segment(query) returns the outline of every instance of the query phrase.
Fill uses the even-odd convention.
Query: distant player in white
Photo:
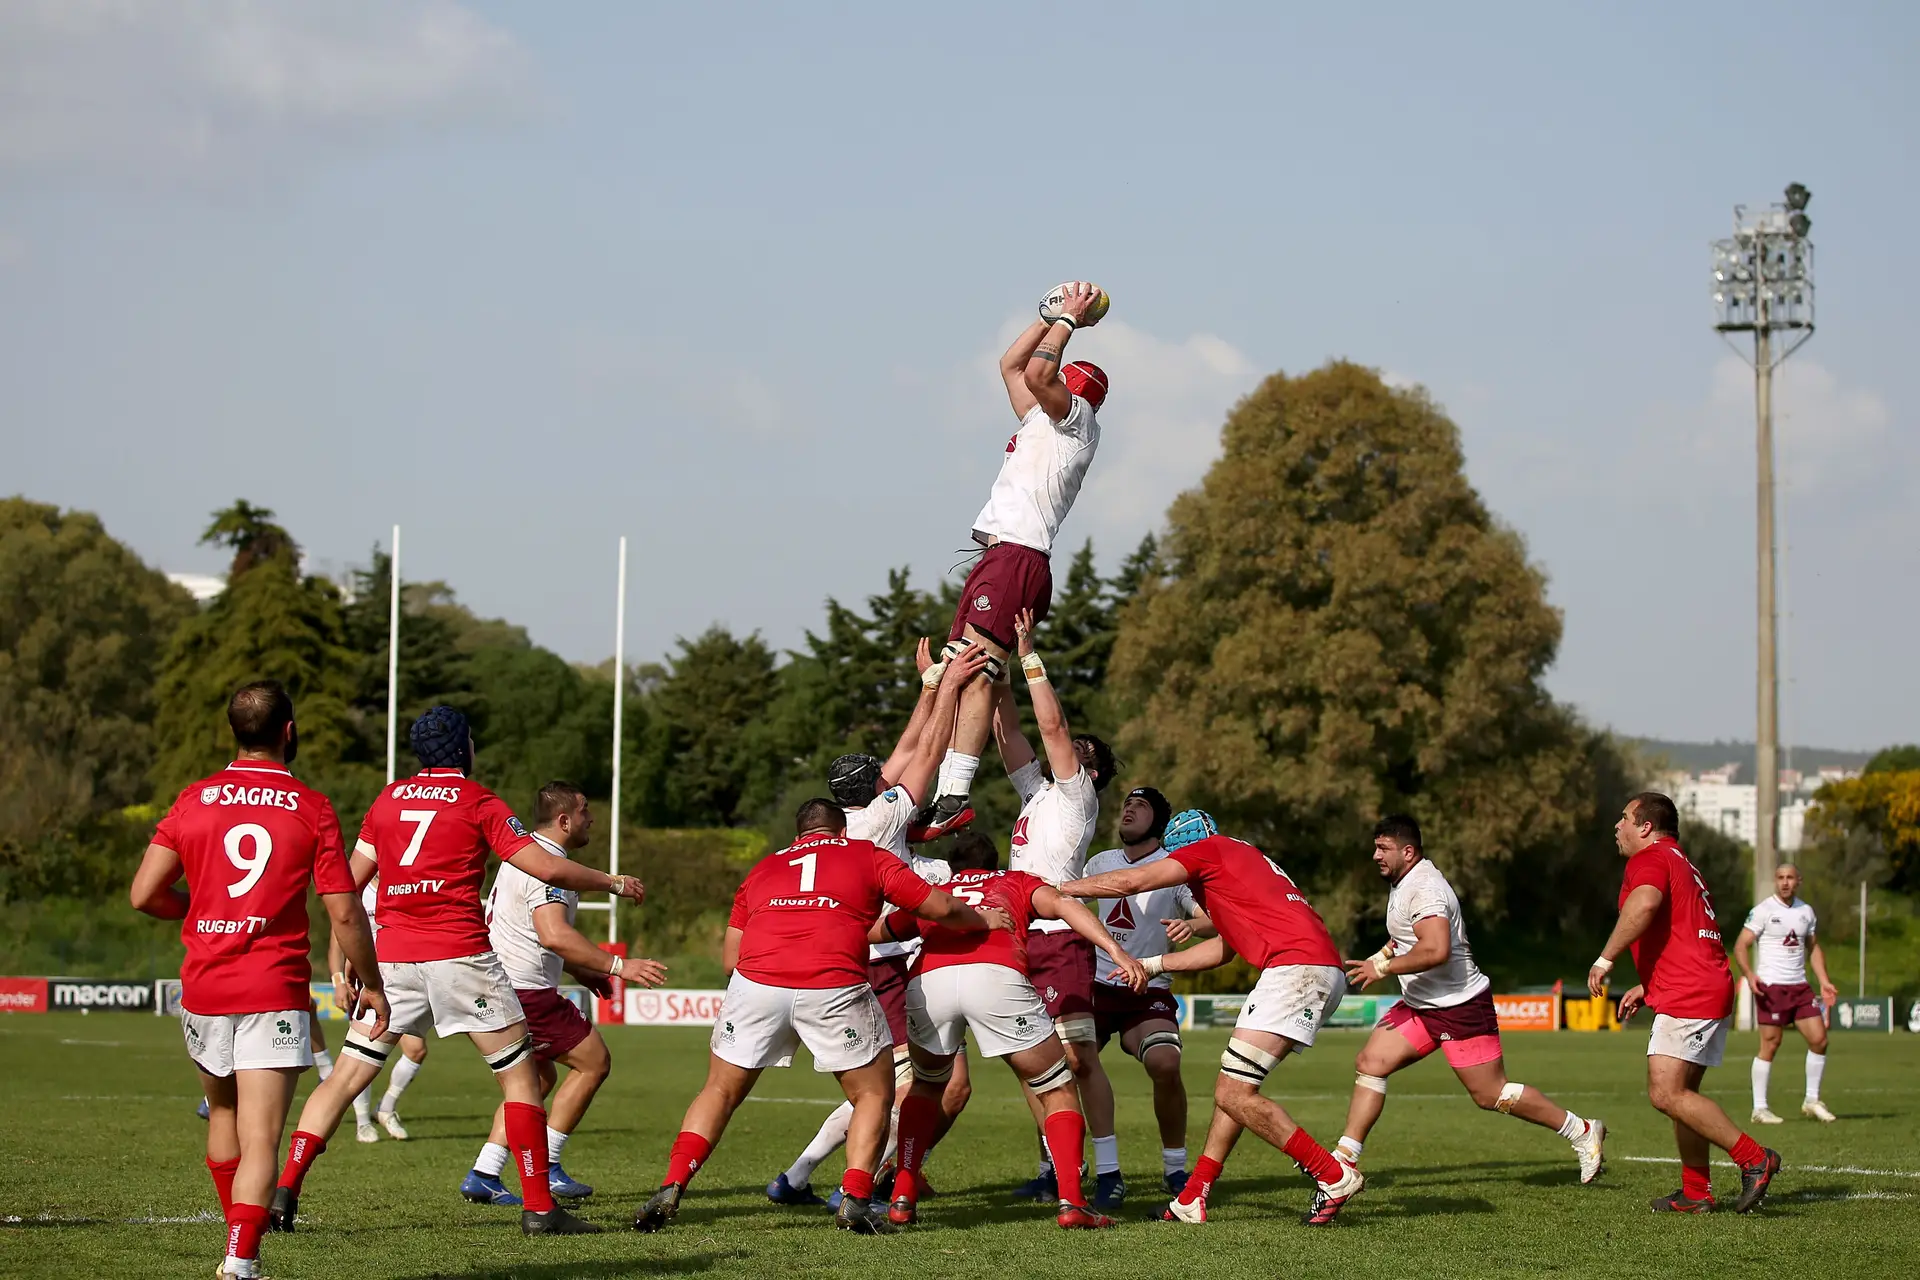
[[[410,1136],[396,1112],[400,1100],[418,1074],[428,1054],[428,1043],[418,1035],[404,1034],[399,1041],[401,1056],[390,1073],[388,1086],[376,1109],[373,1099],[373,1082],[353,1099],[357,1142],[370,1144],[378,1142],[381,1127],[395,1140],[406,1141]],[[344,973],[343,957],[336,944],[329,942],[329,968],[334,984],[334,1004],[344,1015],[352,997]],[[365,885],[361,893],[362,903],[371,928],[376,936],[380,927],[376,910],[379,891],[377,876]]]
[[[1099,1047],[1117,1035],[1123,1050],[1141,1061],[1153,1085],[1155,1111],[1162,1143],[1163,1187],[1177,1196],[1187,1181],[1185,1139],[1189,1106],[1182,1078],[1178,1007],[1171,993],[1171,978],[1164,974],[1153,978],[1144,992],[1134,992],[1114,964],[1097,962],[1093,999]],[[1184,941],[1216,935],[1185,883],[1096,902],[1097,914],[1112,936],[1134,959],[1162,956]],[[1122,806],[1119,830],[1123,846],[1089,857],[1083,871],[1088,876],[1165,859],[1160,838],[1173,811],[1165,796],[1152,786],[1132,789]],[[1097,1210],[1118,1205],[1126,1195],[1118,1157],[1111,1094],[1104,1110],[1091,1098],[1088,1120],[1095,1150],[1096,1192],[1092,1204]]]
[[[485,903],[489,939],[525,1012],[543,1099],[547,1098],[548,1183],[553,1195],[577,1200],[592,1196],[593,1188],[569,1176],[561,1165],[564,1148],[611,1069],[610,1054],[600,1033],[559,989],[563,973],[571,975],[599,997],[611,998],[613,977],[641,986],[658,986],[666,979],[665,967],[652,959],[626,959],[597,948],[575,928],[579,897],[575,891],[544,883],[503,861]],[[557,779],[542,786],[535,799],[533,839],[550,854],[564,859],[587,845],[593,823],[591,808],[581,787]],[[496,1109],[490,1136],[460,1187],[461,1196],[474,1202],[520,1208],[522,1199],[506,1189],[500,1178],[510,1158],[504,1105]],[[557,1063],[570,1069],[556,1092]]]
[[[1754,994],[1761,1043],[1751,1068],[1754,1123],[1784,1123],[1767,1105],[1771,1067],[1789,1023],[1799,1031],[1807,1045],[1805,1091],[1801,1114],[1827,1123],[1836,1118],[1820,1098],[1828,1039],[1825,1014],[1839,993],[1828,975],[1825,957],[1816,937],[1817,919],[1813,908],[1796,896],[1800,880],[1797,867],[1789,863],[1777,867],[1774,878],[1775,893],[1754,906],[1735,944],[1736,960]],[[1809,956],[1820,986],[1817,998],[1805,979]]]
[[[1356,1060],[1357,1075],[1345,1131],[1334,1152],[1336,1159],[1357,1169],[1364,1141],[1384,1109],[1388,1077],[1439,1048],[1477,1105],[1554,1130],[1569,1141],[1579,1161],[1581,1184],[1591,1184],[1603,1170],[1604,1123],[1566,1112],[1538,1089],[1508,1081],[1490,982],[1473,961],[1458,897],[1440,870],[1424,856],[1419,823],[1407,815],[1390,815],[1376,824],[1371,857],[1391,886],[1387,915],[1389,943],[1367,959],[1348,963],[1348,979],[1355,991],[1390,974],[1399,977],[1403,999],[1382,1016]]]
[[[912,854],[906,835],[917,807],[927,795],[951,733],[961,690],[985,669],[986,655],[981,651],[938,666],[932,662],[929,641],[921,639],[915,656],[922,688],[906,728],[886,762],[865,754],[840,755],[829,767],[829,793],[845,812],[847,838],[867,840],[895,855],[928,883],[944,883],[952,874],[947,862]],[[890,942],[869,947],[869,979],[892,1032],[896,1083],[895,1106],[882,1161],[891,1161],[897,1139],[898,1106],[911,1084],[905,1000],[911,961],[922,945],[917,937],[909,942]],[[833,1110],[796,1161],[765,1187],[768,1198],[779,1205],[838,1205],[833,1196],[824,1202],[809,1186],[816,1167],[845,1143],[855,1110],[849,1101]],[[965,1104],[970,1090],[963,1053],[948,1088],[943,1132]],[[876,1181],[876,1197],[891,1198],[883,1167]]]
[[[1038,623],[1046,618],[1052,597],[1050,558],[1053,543],[1080,490],[1100,442],[1097,414],[1108,393],[1108,378],[1100,368],[1082,360],[1063,364],[1064,350],[1075,330],[1105,314],[1104,294],[1089,282],[1074,282],[1056,304],[1053,295],[1042,305],[1041,318],[1017,337],[999,362],[1003,383],[1020,426],[1009,442],[988,500],[975,519],[970,536],[984,550],[963,587],[942,659],[949,658],[966,646],[983,646],[991,656],[988,671],[995,684],[1005,684],[1016,616],[1026,612]],[[940,769],[938,797],[923,810],[915,838],[926,839],[957,829],[973,818],[968,795],[990,732],[994,701],[984,683],[964,696],[949,751]]]

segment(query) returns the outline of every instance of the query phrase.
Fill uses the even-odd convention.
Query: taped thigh
[[[521,1062],[527,1060],[532,1051],[532,1040],[524,1035],[519,1040],[492,1053],[483,1056],[490,1070],[499,1075],[513,1068]]]
[[[1169,1047],[1178,1055],[1182,1053],[1183,1047],[1181,1036],[1177,1031],[1156,1031],[1143,1036],[1135,1051],[1135,1056],[1144,1064],[1149,1052],[1158,1047]]]
[[[1064,1058],[1033,1077],[1026,1078],[1025,1083],[1037,1095],[1042,1095],[1052,1090],[1070,1085],[1073,1081],[1073,1073]]]
[[[343,1057],[352,1056],[378,1069],[388,1062],[396,1040],[377,1041],[371,1038],[356,1024],[347,1033],[341,1051]]]
[[[1280,1061],[1279,1055],[1270,1053],[1246,1041],[1232,1037],[1223,1053],[1221,1061],[1222,1074],[1259,1089],[1270,1072]]]

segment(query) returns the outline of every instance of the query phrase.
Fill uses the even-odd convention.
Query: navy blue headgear
[[[828,773],[829,791],[836,803],[850,807],[863,807],[875,800],[882,777],[884,762],[873,755],[857,754],[841,755],[830,764]]]
[[[438,705],[431,708],[414,722],[409,733],[410,745],[423,768],[455,768],[469,772],[472,766],[472,747],[469,721],[463,713],[450,706]]]

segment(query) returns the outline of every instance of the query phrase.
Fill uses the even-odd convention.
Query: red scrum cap
[[[1108,393],[1109,381],[1104,371],[1090,362],[1076,361],[1068,364],[1062,369],[1062,376],[1071,394],[1085,399],[1096,409],[1101,408]]]

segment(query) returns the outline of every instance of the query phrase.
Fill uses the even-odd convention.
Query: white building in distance
[[[1757,839],[1757,786],[1732,782],[1740,767],[1734,763],[1693,775],[1683,773],[1668,775],[1660,780],[1681,813],[1750,845]],[[1804,842],[1805,823],[1816,790],[1827,783],[1857,776],[1859,771],[1829,765],[1810,775],[1796,770],[1782,770],[1779,775],[1780,797],[1778,847],[1781,852],[1796,852]]]

